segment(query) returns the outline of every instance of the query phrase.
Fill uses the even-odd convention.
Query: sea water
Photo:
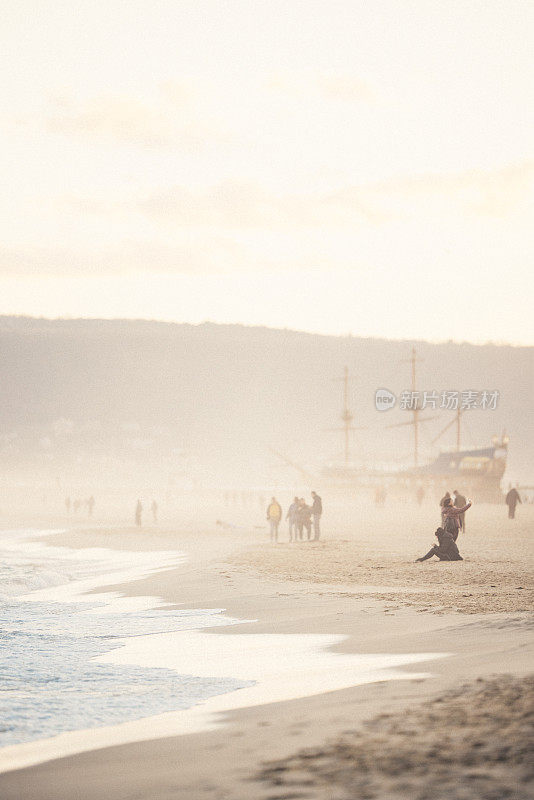
[[[191,707],[214,696],[252,685],[253,681],[223,677],[200,677],[163,668],[103,663],[94,659],[121,646],[133,637],[199,629],[238,622],[220,614],[222,609],[179,610],[164,607],[155,597],[136,604],[135,599],[117,600],[118,595],[78,595],[82,591],[123,580],[133,579],[184,562],[183,554],[171,551],[132,552],[100,549],[76,550],[48,546],[42,541],[34,541],[39,531],[0,531],[0,747],[51,737],[63,732],[106,726]]]

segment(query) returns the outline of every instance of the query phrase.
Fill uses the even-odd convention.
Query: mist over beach
[[[520,0],[444,3],[439,0],[183,0],[7,1],[0,36],[0,143],[3,165],[0,224],[0,796],[4,800],[516,800],[531,800],[533,789],[534,430],[532,65],[534,8]]]

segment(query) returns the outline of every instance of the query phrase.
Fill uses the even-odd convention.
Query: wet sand
[[[257,621],[214,630],[234,635],[323,633],[348,637],[332,647],[334,651],[352,653],[448,653],[447,657],[421,665],[431,677],[382,682],[222,713],[216,729],[95,750],[0,775],[0,795],[7,800],[40,800],[166,798],[197,800],[221,798],[346,798],[370,797],[362,786],[336,779],[336,793],[324,774],[344,768],[337,743],[341,738],[358,736],[358,747],[372,754],[377,732],[393,754],[397,745],[392,729],[371,729],[365,724],[383,713],[394,714],[410,709],[412,726],[423,735],[430,711],[422,704],[438,697],[454,696],[462,686],[477,679],[507,674],[520,681],[532,670],[534,651],[527,592],[532,584],[532,508],[526,508],[518,521],[503,520],[505,508],[480,507],[459,547],[466,560],[457,564],[414,564],[411,559],[423,553],[432,539],[425,508],[417,509],[409,534],[392,529],[395,511],[387,508],[369,514],[363,529],[324,518],[324,542],[270,545],[264,532],[187,524],[147,530],[120,529],[80,530],[50,537],[51,542],[75,547],[107,546],[119,549],[182,549],[190,555],[190,562],[124,586],[101,587],[101,591],[120,590],[129,595],[159,596],[184,608],[225,608],[228,616]],[[317,769],[282,788],[263,771],[265,762],[281,761],[301,774],[300,753],[310,747],[330,760],[325,773]],[[411,794],[390,796],[434,797],[439,767],[414,770],[408,757],[400,765],[394,781],[407,780]],[[461,689],[468,713],[462,723],[468,752],[485,730],[471,688]],[[480,798],[480,784],[462,782],[457,751],[452,747],[449,760],[463,793],[452,797]],[[451,716],[436,717],[436,736],[447,736]],[[420,664],[401,668],[407,674],[421,672]]]

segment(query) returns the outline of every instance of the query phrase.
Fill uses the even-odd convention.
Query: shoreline
[[[295,700],[354,686],[390,680],[423,679],[428,673],[404,672],[402,668],[447,657],[447,653],[381,654],[351,654],[350,649],[339,652],[348,638],[347,634],[275,633],[249,633],[244,640],[239,630],[242,626],[255,625],[256,620],[230,618],[224,609],[216,608],[217,626],[143,634],[117,639],[114,647],[107,652],[91,659],[95,663],[171,670],[178,674],[209,678],[226,678],[253,684],[199,701],[188,708],[96,728],[65,731],[49,739],[40,739],[0,748],[0,773],[36,765],[46,761],[105,747],[125,744],[147,739],[205,731],[221,726],[221,714],[271,703]],[[91,611],[97,615],[144,610],[168,611],[170,604],[161,597],[126,594],[130,584],[150,579],[159,573],[184,568],[190,560],[185,551],[153,550],[136,552],[135,564],[118,573],[109,548],[86,547],[76,552],[84,553],[88,565],[108,569],[68,583],[35,590],[17,597],[21,601],[60,603],[103,602],[104,606]],[[38,559],[44,546],[61,557],[65,548],[59,545],[56,538],[71,537],[73,532],[65,531],[36,533],[32,531],[25,538]],[[118,590],[106,591],[111,580]],[[207,610],[195,605],[194,609],[202,613]],[[48,539],[51,535],[56,537],[52,544]]]
[[[121,769],[122,783],[114,788],[117,799],[134,797],[133,786],[150,786],[150,797],[164,798],[163,785],[176,765],[176,747],[180,755],[179,781],[173,771],[174,798],[250,797],[244,776],[253,774],[262,760],[281,758],[296,748],[323,743],[325,738],[358,725],[383,710],[399,709],[458,686],[468,677],[488,676],[504,671],[527,675],[532,663],[532,638],[525,614],[463,614],[455,612],[424,614],[414,607],[399,605],[395,608],[373,595],[383,587],[372,586],[369,593],[350,584],[288,580],[284,575],[258,574],[238,560],[261,545],[236,534],[221,536],[220,531],[175,531],[161,529],[143,537],[143,548],[168,549],[171,541],[176,549],[189,550],[191,561],[121,586],[102,586],[90,596],[112,590],[127,596],[156,596],[181,608],[223,608],[231,618],[258,620],[203,630],[203,636],[246,636],[257,634],[334,634],[344,638],[332,643],[331,653],[449,653],[448,658],[429,662],[431,675],[425,678],[402,666],[404,679],[343,688],[298,699],[290,699],[237,709],[220,708],[216,727],[171,738],[149,739],[97,749],[0,775],[0,790],[11,800],[24,785],[24,797],[44,800],[70,797],[62,788],[62,777],[89,769],[91,777],[79,796],[92,800],[105,796],[105,786],[124,759],[132,775]],[[139,534],[128,529],[92,530],[53,535],[49,542],[74,547],[99,545],[104,537],[113,549],[133,549],[139,545]],[[146,778],[139,774],[138,759],[149,765]],[[215,787],[213,773],[220,777]],[[187,764],[193,758],[195,769]]]

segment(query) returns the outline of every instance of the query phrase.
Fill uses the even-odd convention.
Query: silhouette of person
[[[442,509],[445,504],[446,500],[449,500],[451,497],[450,492],[447,491],[440,501],[440,506]]]
[[[442,526],[444,530],[452,534],[454,541],[457,539],[460,527],[460,516],[466,512],[471,506],[473,502],[469,501],[462,507],[453,507],[451,498],[447,498],[442,508]]]
[[[433,546],[423,557],[416,559],[416,562],[422,562],[430,558],[435,555],[441,560],[448,561],[454,561],[463,560],[460,554],[452,533],[440,527],[434,532],[438,540],[438,544]]]
[[[297,521],[299,502],[299,498],[295,496],[293,501],[289,507],[286,516],[287,521],[288,519],[289,529],[289,541],[291,542],[297,539]]]
[[[306,504],[304,499],[302,497],[300,500],[298,512],[298,526],[299,538],[303,540],[303,529],[306,528],[308,542],[311,538],[311,522],[312,508]]]
[[[137,527],[141,527],[142,525],[142,514],[143,508],[140,500],[139,498],[136,505],[135,514],[135,523]]]
[[[511,520],[515,518],[515,512],[516,506],[519,501],[520,505],[522,502],[521,498],[516,488],[511,488],[506,496],[505,501],[508,506],[508,516]]]
[[[464,506],[467,502],[465,497],[458,492],[458,490],[453,490],[453,505],[458,508]],[[465,513],[461,513],[459,517],[460,529],[465,533],[466,528],[465,525]]]
[[[322,514],[323,509],[322,506],[322,501],[315,491],[312,491],[311,493],[313,500],[311,510],[311,514],[313,518],[314,538],[317,541],[320,537],[320,521]]]
[[[270,537],[271,541],[278,541],[278,530],[282,515],[282,509],[275,497],[272,497],[269,505],[267,508],[267,520],[269,521],[270,529]]]

